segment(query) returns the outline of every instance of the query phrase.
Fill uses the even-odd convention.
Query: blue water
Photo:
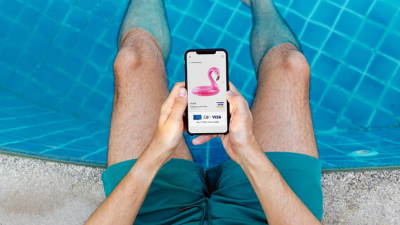
[[[105,165],[109,122],[112,104],[113,86],[113,60],[116,54],[116,36],[128,0],[102,0],[98,1],[82,0],[0,0],[0,147],[1,151],[57,160],[94,165]],[[335,169],[400,166],[400,5],[398,0],[275,0],[278,8],[300,39],[304,52],[312,67],[311,90],[311,104],[319,149],[324,169]],[[249,50],[249,36],[251,28],[251,15],[249,9],[238,0],[166,0],[167,15],[172,33],[172,51],[167,64],[169,86],[184,79],[183,54],[188,48],[226,48],[230,54],[230,78],[251,104],[253,100],[256,84],[255,76]],[[190,146],[196,161],[208,167],[226,159],[220,141],[216,139],[206,145],[198,147]]]

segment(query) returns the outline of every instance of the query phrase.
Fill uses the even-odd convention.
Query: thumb
[[[187,92],[185,88],[180,88],[179,92],[179,96],[176,97],[175,100],[174,104],[171,111],[169,118],[170,119],[177,121],[181,121],[187,105]]]
[[[237,93],[236,93],[231,90],[230,89],[227,93],[227,100],[230,105],[230,107],[231,113],[235,111],[236,111],[237,107],[237,103],[238,99],[237,101],[238,96]]]
[[[248,106],[247,102],[242,95],[238,94],[237,92],[229,91],[228,91],[227,95],[227,99],[230,105],[231,109],[231,113],[235,113],[237,110],[239,114],[243,114],[244,113],[248,110]]]

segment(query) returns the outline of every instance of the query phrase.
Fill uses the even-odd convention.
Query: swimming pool
[[[116,36],[128,0],[116,1],[112,0],[90,1],[45,0],[41,1],[18,0],[12,1],[0,0],[0,114],[0,151],[69,162],[105,166],[107,142],[113,90],[113,73],[112,66],[116,51]],[[311,103],[319,150],[324,170],[375,167],[391,167],[400,165],[400,44],[400,6],[396,0],[276,0],[276,5],[300,39],[304,52],[312,67],[311,90]],[[186,0],[166,0],[167,15],[173,39],[167,66],[169,87],[184,79],[183,54],[188,48],[206,48],[219,47],[227,49],[230,54],[230,78],[250,103],[253,99],[256,83],[254,71],[250,56],[249,37],[251,26],[251,15],[249,9],[238,0]],[[227,159],[219,140],[215,139],[203,146],[189,146],[196,160],[207,168]]]

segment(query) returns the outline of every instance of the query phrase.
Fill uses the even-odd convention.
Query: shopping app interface
[[[223,51],[216,51],[215,54],[199,54],[195,52],[189,52],[187,55],[187,68],[188,104],[189,133],[223,133],[227,131],[227,115],[226,86],[226,53]]]

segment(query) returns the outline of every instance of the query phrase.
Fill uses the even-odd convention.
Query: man
[[[299,50],[299,44],[276,10],[271,0],[250,0],[254,21],[252,36],[252,56],[257,69],[258,86],[253,106],[250,110],[246,101],[231,83],[227,99],[231,106],[231,115],[229,135],[219,135],[227,152],[231,159],[212,169],[205,171],[198,165],[192,162],[192,158],[183,138],[184,127],[182,118],[187,104],[187,93],[183,83],[177,83],[168,96],[164,65],[164,58],[168,55],[170,39],[162,0],[134,0],[130,3],[120,34],[120,49],[115,62],[115,92],[108,155],[108,168],[102,176],[107,197],[90,217],[86,224],[194,224],[214,224],[218,225],[233,224],[319,224],[322,216],[321,167],[314,137],[309,105],[309,67],[305,58]],[[203,144],[215,136],[203,135],[193,139],[193,144]]]

